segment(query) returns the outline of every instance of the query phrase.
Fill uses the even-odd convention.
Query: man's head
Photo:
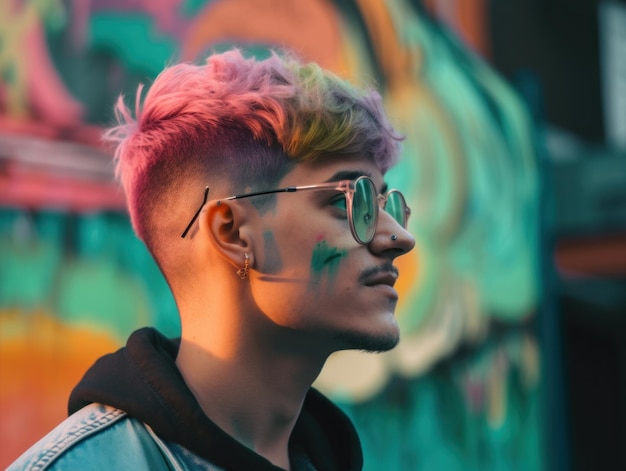
[[[133,227],[153,255],[176,294],[188,273],[192,272],[189,246],[194,238],[194,230],[186,240],[179,236],[201,202],[204,188],[210,187],[210,200],[243,193],[275,189],[283,183],[320,183],[306,180],[308,175],[317,174],[325,179],[332,177],[329,171],[370,174],[380,192],[384,173],[397,160],[399,137],[390,125],[383,111],[380,95],[372,90],[360,90],[313,64],[303,64],[275,55],[264,61],[244,58],[238,50],[211,56],[203,66],[184,64],[172,66],[158,76],[140,105],[141,88],[137,93],[136,121],[120,97],[116,111],[120,124],[104,135],[108,141],[116,144],[117,171],[126,192]],[[242,231],[256,241],[256,253],[251,254],[253,267],[260,271],[259,281],[290,275],[301,277],[304,272],[294,267],[285,272],[292,259],[299,259],[298,247],[294,246],[291,254],[276,252],[279,235],[272,227],[287,228],[298,211],[296,204],[305,196],[279,196],[274,194],[240,201],[249,211],[243,220],[247,222],[256,217],[259,223],[251,229]],[[311,236],[319,239],[303,257],[313,277],[327,270],[328,256],[322,251],[340,251],[330,259],[342,259],[344,248],[324,241],[323,231]],[[321,204],[320,196],[309,195],[301,212]],[[388,261],[412,247],[411,241],[388,257]],[[273,290],[269,289],[254,298],[266,299]],[[238,212],[234,211],[231,226],[235,225]],[[225,230],[215,230],[216,237],[221,237]],[[281,213],[278,203],[286,205]],[[325,192],[332,198],[337,192]]]

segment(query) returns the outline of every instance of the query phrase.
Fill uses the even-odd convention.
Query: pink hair
[[[181,191],[185,185],[199,180],[197,193],[212,176],[229,177],[233,186],[269,186],[269,179],[280,177],[291,163],[349,154],[358,154],[373,159],[384,173],[397,160],[401,137],[393,130],[384,113],[380,96],[375,90],[360,90],[312,63],[303,65],[294,60],[274,54],[266,60],[245,59],[237,49],[208,57],[206,65],[178,64],[165,69],[156,79],[141,104],[142,86],[137,91],[135,109],[136,121],[120,96],[115,110],[118,123],[104,134],[104,139],[115,146],[116,172],[125,190],[133,227],[150,248],[150,232],[157,203],[168,192]]]

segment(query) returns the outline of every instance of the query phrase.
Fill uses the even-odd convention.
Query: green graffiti
[[[341,250],[336,247],[329,247],[326,241],[320,241],[316,246],[312,253],[311,268],[313,273],[312,284],[317,284],[325,271],[328,271],[329,279],[334,279],[338,271],[340,260],[348,253],[344,250]]]

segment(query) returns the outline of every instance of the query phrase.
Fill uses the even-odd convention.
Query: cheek
[[[318,286],[324,281],[330,285],[334,283],[337,274],[342,261],[346,255],[347,251],[331,245],[325,240],[319,240],[316,244],[312,252],[310,267],[311,275],[310,283],[313,287]]]
[[[263,235],[264,247],[264,261],[261,269],[264,273],[271,274],[275,274],[281,271],[283,267],[283,263],[278,245],[273,233],[270,231],[265,231]]]

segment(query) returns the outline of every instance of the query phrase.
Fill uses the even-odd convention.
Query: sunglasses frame
[[[227,201],[257,196],[279,193],[292,193],[298,191],[329,190],[334,190],[342,192],[346,195],[348,220],[352,235],[357,242],[362,245],[368,244],[373,238],[375,230],[372,233],[368,240],[362,240],[356,231],[353,212],[353,199],[356,188],[359,181],[364,179],[369,181],[369,185],[373,189],[377,202],[375,209],[373,227],[377,228],[379,210],[382,208],[384,210],[390,194],[397,193],[400,197],[405,209],[402,223],[395,221],[406,229],[409,216],[411,212],[402,193],[398,190],[393,189],[388,191],[384,194],[376,194],[375,186],[372,180],[366,176],[361,176],[354,180],[343,180],[335,182],[322,183],[312,185],[294,186],[271,190],[241,194],[215,200],[218,206],[223,201]],[[206,185],[202,203],[182,233],[180,238],[185,238],[201,212],[203,207],[208,203],[209,187]]]

